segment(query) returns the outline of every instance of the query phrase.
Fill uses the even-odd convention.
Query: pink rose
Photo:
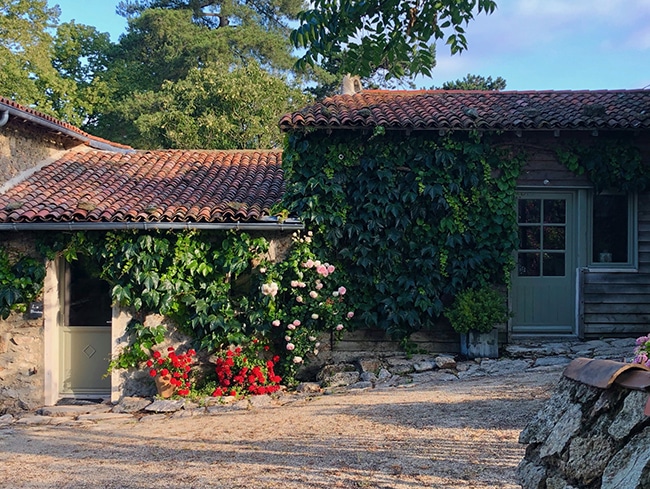
[[[298,326],[302,325],[301,324],[300,320],[296,320],[298,319],[294,320],[292,324],[297,327]]]
[[[272,322],[272,326],[277,327],[279,327],[281,323],[280,322],[280,321],[276,319]]]
[[[310,291],[310,294],[309,292],[310,297],[314,299],[318,297],[318,293],[315,291]]]
[[[344,286],[342,286],[338,288],[338,292],[341,296],[346,294],[347,290]]]
[[[327,269],[330,274],[334,272],[335,271],[335,267],[332,265],[328,265]]]
[[[354,312],[351,311],[347,313],[347,318],[351,318],[354,317]]]
[[[286,349],[289,351],[291,351],[295,349],[295,345],[293,343],[289,343],[286,345]]]
[[[342,324],[339,324],[336,326],[336,330],[339,331],[340,331],[344,328]]]
[[[291,330],[295,330],[296,327],[294,326],[296,325],[290,324],[288,326],[287,324],[287,329]]]

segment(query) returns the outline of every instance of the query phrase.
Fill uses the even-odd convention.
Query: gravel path
[[[258,407],[245,411],[224,409],[217,414],[187,417],[156,415],[135,418],[42,425],[11,424],[0,428],[0,449],[3,453],[0,476],[3,487],[22,488],[269,488],[354,488],[409,489],[426,487],[440,489],[516,489],[515,469],[524,454],[524,446],[517,444],[519,432],[550,395],[564,367],[552,366],[510,374],[371,390],[348,391],[338,394],[312,396],[285,394],[279,404]]]

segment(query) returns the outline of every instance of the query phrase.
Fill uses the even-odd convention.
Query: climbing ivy
[[[212,233],[196,231],[168,232],[163,231],[143,232],[114,231],[106,233],[92,232],[52,235],[41,243],[40,250],[46,257],[60,254],[68,260],[84,259],[84,264],[97,276],[111,284],[113,301],[123,307],[132,308],[140,320],[148,313],[157,313],[172,319],[180,329],[196,339],[199,347],[212,350],[246,332],[254,329],[250,319],[259,318],[250,299],[251,288],[249,283],[254,272],[253,261],[259,267],[268,248],[268,241],[262,237],[254,237],[242,232]]]
[[[42,261],[29,256],[23,256],[13,263],[10,259],[9,255],[5,249],[0,249],[0,315],[4,320],[9,316],[11,312],[25,312],[28,304],[36,299],[43,289],[43,282],[45,275],[45,268]]]
[[[291,134],[282,160],[288,187],[282,205],[299,216],[313,231],[319,248],[329,257],[335,257],[340,267],[348,273],[352,297],[362,326],[382,328],[395,337],[404,338],[413,332],[433,325],[460,291],[489,284],[506,284],[513,265],[513,251],[516,245],[515,185],[525,156],[495,149],[488,138],[474,132],[442,136],[431,133],[421,133],[405,138],[403,133],[376,131],[372,134],[348,133],[341,131],[324,137],[317,132]]]
[[[561,147],[557,151],[559,161],[577,175],[586,174],[594,185],[596,192],[610,189],[624,192],[641,191],[647,188],[650,181],[650,169],[643,163],[639,149],[623,139],[624,135],[619,135],[615,138],[600,137],[596,142],[589,144],[574,141]]]

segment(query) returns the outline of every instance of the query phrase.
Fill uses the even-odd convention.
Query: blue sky
[[[438,45],[437,64],[432,79],[419,79],[418,84],[425,88],[440,86],[443,82],[464,77],[468,73],[505,78],[509,90],[616,89],[650,88],[650,0],[497,0],[498,9],[491,16],[479,15],[466,27],[469,49],[460,55],[450,56],[445,45]],[[126,21],[115,13],[116,0],[49,0],[49,4],[58,4],[61,9],[61,22],[72,20],[97,27],[101,32],[109,32],[115,42],[126,27]]]

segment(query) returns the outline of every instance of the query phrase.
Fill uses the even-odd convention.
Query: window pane
[[[518,223],[539,223],[541,215],[540,213],[541,207],[541,200],[537,199],[520,199],[518,207]]]
[[[518,276],[540,276],[540,262],[539,264],[540,257],[540,253],[518,253]]]
[[[544,253],[543,276],[565,276],[565,253]]]
[[[544,226],[544,249],[557,250],[565,250],[565,227],[548,226]]]
[[[628,251],[628,235],[629,231],[628,214],[628,197],[624,195],[595,195],[593,209],[593,261],[604,263],[625,263],[629,262]]]
[[[105,326],[111,322],[112,311],[111,300],[111,291],[108,282],[92,277],[79,262],[74,261],[70,265],[69,314],[69,326]]]
[[[519,229],[520,239],[519,248],[531,250],[540,249],[540,226],[520,226]]]
[[[566,223],[566,201],[563,199],[558,199],[554,200],[544,200],[544,223],[555,223],[562,224]]]

